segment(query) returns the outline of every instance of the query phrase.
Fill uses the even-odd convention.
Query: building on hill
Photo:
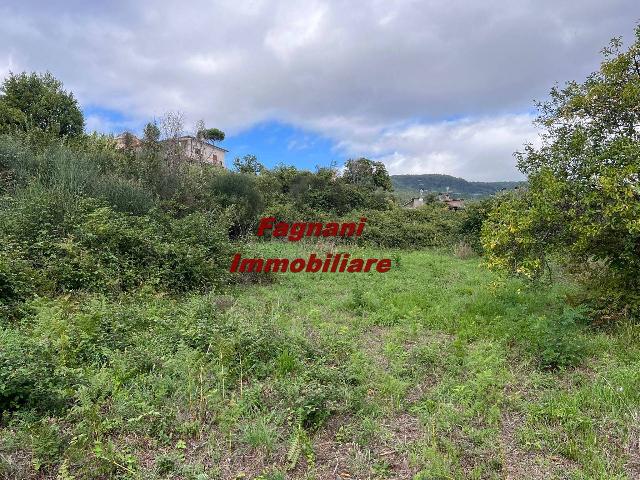
[[[449,209],[456,211],[465,208],[464,201],[463,199],[452,198],[450,193],[448,192],[440,193],[438,195],[438,200],[443,203],[446,204]]]
[[[418,208],[424,205],[424,199],[421,197],[417,197],[419,198],[414,197],[409,201],[404,204],[403,205],[404,208],[413,209]]]
[[[141,141],[138,137],[133,134],[129,132],[123,132],[123,133],[115,137],[116,147],[119,149],[128,149],[135,150],[139,149],[142,145]]]
[[[448,191],[443,193],[439,193],[437,197],[438,201],[445,204],[450,210],[456,211],[465,208],[464,199],[452,198],[450,193]],[[421,207],[425,204],[424,198],[424,194],[423,190],[420,190],[420,197],[414,197],[410,200],[403,204],[403,208],[414,209]]]
[[[197,161],[217,165],[223,167],[225,166],[224,161],[227,150],[196,138],[192,136],[182,136],[177,139],[180,153],[188,160]],[[172,140],[165,140],[166,143]]]
[[[411,198],[411,200],[403,204],[403,208],[414,209],[418,208],[424,205],[423,191],[421,188],[419,197],[415,197]]]
[[[167,151],[171,149],[176,152],[179,158],[188,161],[193,161],[217,165],[224,168],[225,154],[229,151],[225,149],[201,140],[192,136],[187,135],[172,139],[162,140],[160,143]],[[136,151],[142,147],[142,141],[130,132],[125,132],[115,137],[116,147],[122,149],[130,149]]]

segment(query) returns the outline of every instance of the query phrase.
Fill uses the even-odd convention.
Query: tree
[[[0,133],[11,133],[17,130],[23,130],[26,126],[27,122],[25,114],[21,111],[8,105],[4,102],[0,100]]]
[[[171,169],[176,169],[178,165],[182,153],[182,149],[180,145],[179,138],[183,135],[184,127],[184,115],[180,112],[167,112],[161,119],[160,124],[166,147],[165,148],[166,159]]]
[[[143,134],[141,143],[144,153],[151,156],[156,156],[160,149],[160,139],[161,133],[160,129],[155,122],[150,122],[145,125],[143,130]]]
[[[198,131],[198,137],[208,141],[213,144],[217,141],[223,141],[225,137],[225,133],[217,128],[210,128],[208,129],[202,129]]]
[[[528,175],[528,188],[498,201],[483,229],[483,243],[491,264],[532,277],[539,276],[547,267],[549,254],[563,254],[576,264],[587,265],[595,263],[599,285],[609,285],[607,294],[623,311],[640,313],[640,192],[640,30],[638,26],[635,42],[624,52],[620,39],[615,39],[603,50],[604,59],[599,70],[582,82],[569,82],[562,88],[552,88],[548,102],[538,104],[540,112],[537,122],[544,130],[541,147],[526,146],[524,151],[516,154],[520,170]]]
[[[248,154],[241,158],[237,156],[233,162],[234,168],[240,173],[252,174],[253,175],[258,175],[265,170],[264,165],[260,163],[255,155],[251,154]]]
[[[135,154],[135,151],[137,140],[134,134],[130,132],[126,131],[122,135],[122,148],[127,155],[132,156]]]
[[[257,186],[256,178],[251,175],[225,171],[214,176],[210,184],[211,191],[216,200],[216,203],[228,210],[232,220],[232,225],[230,230],[230,234],[235,237],[248,234],[253,228],[259,214],[262,210],[264,206],[263,198]]]
[[[13,118],[14,125],[23,125],[24,119],[24,128],[35,128],[62,136],[68,136],[72,137],[82,135],[84,128],[84,120],[83,115],[73,94],[64,90],[62,82],[54,78],[50,73],[40,74],[34,72],[29,74],[23,73],[17,75],[12,73],[2,82],[0,101],[0,122],[4,125],[10,124],[12,121],[7,122],[6,117]],[[17,114],[18,110],[22,115]]]
[[[194,130],[196,133],[196,138],[199,140],[203,141],[204,139],[204,132],[206,131],[206,127],[205,123],[203,119],[200,119],[195,123]]]
[[[159,141],[161,133],[159,128],[155,122],[150,122],[143,128],[143,141],[149,143],[156,143]]]
[[[343,178],[347,183],[368,188],[380,188],[386,191],[392,191],[392,183],[385,166],[382,162],[376,162],[362,157],[357,159],[349,159],[345,164],[345,169],[343,173]]]
[[[389,175],[384,164],[381,162],[373,162],[374,171],[373,174],[373,182],[376,187],[380,188],[385,191],[392,191],[393,189],[392,183]]]

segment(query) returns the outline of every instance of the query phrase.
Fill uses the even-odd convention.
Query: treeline
[[[430,193],[435,193],[449,191],[458,196],[465,198],[481,198],[488,197],[504,189],[510,190],[522,186],[524,182],[514,181],[504,181],[490,182],[470,181],[449,175],[439,174],[423,174],[421,175],[392,175],[391,180],[394,187],[394,191],[405,198],[415,197],[420,190]]]

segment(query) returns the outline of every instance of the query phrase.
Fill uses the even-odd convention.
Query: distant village
[[[436,199],[444,204],[451,210],[457,211],[465,208],[464,200],[460,198],[454,198],[450,192],[447,191],[438,193]],[[414,197],[409,201],[403,204],[403,208],[412,209],[418,208],[424,205],[424,192],[421,188],[419,197]]]

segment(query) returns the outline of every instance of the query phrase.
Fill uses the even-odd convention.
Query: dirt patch
[[[388,327],[373,326],[361,337],[361,349],[374,361],[376,365],[385,370],[389,368],[389,362],[387,358],[384,354],[384,346],[388,332]]]
[[[422,438],[424,433],[421,424],[417,418],[407,413],[403,412],[385,422],[384,427],[392,434],[388,441],[381,445],[376,446],[375,450],[378,457],[385,458],[390,468],[393,473],[392,478],[403,479],[410,479],[417,473],[417,469],[409,464],[408,457],[408,448],[415,442]]]
[[[385,420],[380,424],[384,432],[365,447],[354,442],[341,442],[337,440],[340,428],[349,424],[351,420],[344,417],[338,417],[331,419],[323,430],[317,434],[314,440],[315,464],[314,475],[319,480],[344,480],[386,477],[401,480],[407,480],[413,478],[417,470],[409,464],[407,452],[410,445],[422,437],[423,432],[418,420],[414,417],[406,413],[401,413]]]
[[[505,480],[532,480],[554,478],[568,478],[569,473],[576,467],[571,461],[559,455],[544,455],[523,450],[517,443],[516,436],[517,429],[524,423],[523,416],[515,414],[503,415],[501,427],[501,441],[503,460],[503,472]]]
[[[635,411],[632,416],[632,420],[626,452],[627,460],[625,467],[626,472],[630,478],[636,479],[640,477],[640,411]]]
[[[346,417],[336,416],[330,419],[325,427],[317,434],[313,440],[313,447],[315,455],[315,472],[317,480],[331,479],[358,478],[353,476],[352,458],[359,447],[353,442],[345,443],[341,443],[336,440],[337,435],[341,427],[349,424],[350,419]]]

